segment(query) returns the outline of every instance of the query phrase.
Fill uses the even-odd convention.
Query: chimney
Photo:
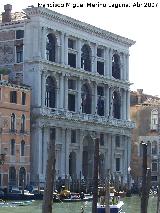
[[[142,99],[143,89],[137,89],[138,100],[138,104],[142,103]]]
[[[3,6],[5,7],[4,8],[5,12],[2,13],[2,23],[9,22],[11,22],[11,15],[12,5],[8,4]]]

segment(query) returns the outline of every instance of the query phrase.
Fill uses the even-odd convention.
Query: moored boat
[[[119,201],[117,204],[113,204],[109,205],[110,211],[110,213],[122,213],[122,207],[124,204],[124,202],[123,201]],[[97,213],[105,213],[105,205],[102,205],[98,204],[97,207]]]

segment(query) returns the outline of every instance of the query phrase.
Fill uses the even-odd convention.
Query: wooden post
[[[143,174],[142,172],[142,186],[141,201],[141,213],[147,213],[147,199],[148,201],[147,196],[147,144],[143,143],[142,142],[143,152],[143,157],[142,170]]]
[[[93,194],[92,209],[92,213],[97,213],[97,209],[98,195],[98,174],[99,158],[99,138],[96,138],[95,141],[94,157],[94,170],[93,185]]]
[[[106,181],[106,185],[105,190],[106,191],[105,198],[105,202],[106,206],[105,209],[105,213],[110,213],[109,200],[110,202],[110,186],[109,173],[109,169],[107,169]]]
[[[50,128],[50,139],[48,149],[48,157],[46,169],[46,181],[44,193],[42,207],[42,213],[52,213],[53,195],[54,178],[55,174],[55,128]]]

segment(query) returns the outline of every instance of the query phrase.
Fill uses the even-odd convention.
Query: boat
[[[27,201],[12,201],[14,202],[10,201],[6,202],[7,201],[1,200],[0,203],[0,207],[10,207],[23,206],[27,206],[32,204],[33,200]]]

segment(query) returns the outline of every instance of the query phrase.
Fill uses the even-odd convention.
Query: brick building
[[[2,69],[0,69],[0,157],[1,155],[0,164],[0,187],[4,188],[8,188],[11,186],[18,186],[22,187],[23,181],[25,186],[27,184],[30,182],[30,97],[31,91],[29,87],[25,85],[23,85],[18,82],[12,82],[8,80],[8,75],[4,75]]]
[[[159,163],[160,161],[160,130],[159,126],[160,122],[160,98],[153,96],[145,94],[144,94],[142,89],[140,89],[136,91],[138,92],[131,92],[131,109],[130,107],[131,118],[136,124],[136,128],[132,130],[132,141],[131,162],[132,176],[134,180],[137,184],[141,183],[142,175],[142,148],[141,143],[143,142],[147,144],[148,162],[148,168],[151,168],[152,184],[157,184],[160,171]]]

